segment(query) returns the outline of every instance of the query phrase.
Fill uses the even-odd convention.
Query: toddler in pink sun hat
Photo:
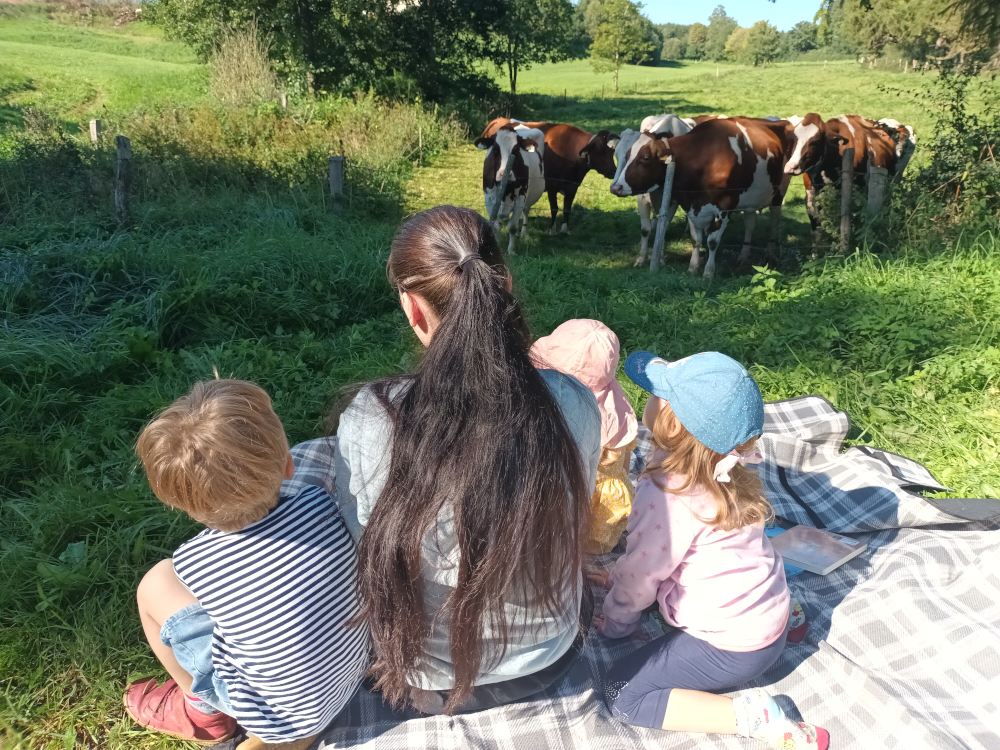
[[[587,319],[572,319],[558,326],[551,334],[536,341],[529,352],[532,360],[539,369],[553,369],[576,378],[593,392],[597,400],[602,420],[601,442],[602,450],[595,489],[591,501],[591,523],[584,540],[584,550],[591,554],[608,553],[615,547],[627,525],[635,490],[628,478],[630,456],[636,445],[638,423],[636,415],[616,377],[620,356],[620,345],[616,334],[600,321]]]

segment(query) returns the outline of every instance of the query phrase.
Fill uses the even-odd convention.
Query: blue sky
[[[727,14],[736,19],[741,26],[747,27],[760,20],[767,20],[782,31],[788,30],[798,22],[806,20],[811,21],[820,5],[820,0],[778,0],[773,3],[766,0],[707,0],[685,2],[676,0],[645,0],[643,11],[654,23],[671,23],[689,24],[697,22],[707,23],[708,17],[717,4],[723,4]]]

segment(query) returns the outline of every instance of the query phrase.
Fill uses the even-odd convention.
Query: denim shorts
[[[161,628],[160,637],[163,644],[171,648],[180,666],[193,677],[191,693],[212,707],[232,716],[233,711],[228,694],[228,687],[215,672],[212,657],[213,631],[214,623],[201,604],[193,604],[180,609],[168,618]]]

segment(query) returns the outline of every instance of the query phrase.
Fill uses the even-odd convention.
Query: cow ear
[[[620,135],[612,133],[609,133],[607,139],[607,145],[612,149],[616,148],[621,139]]]
[[[846,138],[838,134],[832,134],[831,137],[833,141],[838,147],[845,146],[849,144],[849,140]]]
[[[538,147],[537,142],[533,139],[527,139],[519,137],[518,140],[518,145],[523,149],[529,152],[533,152],[537,151]]]
[[[590,153],[593,151],[593,140],[580,150],[579,155],[582,158],[589,158]]]
[[[669,160],[672,156],[672,152],[667,141],[665,140],[655,139],[648,145],[651,155],[655,158],[665,162]]]
[[[478,149],[483,150],[491,147],[495,143],[495,139],[494,135],[489,137],[481,137],[476,139],[475,144]]]

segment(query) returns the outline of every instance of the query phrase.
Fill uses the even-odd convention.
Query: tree
[[[737,27],[730,35],[726,41],[724,50],[728,58],[740,63],[749,63],[750,29],[742,27]]]
[[[661,59],[668,60],[674,60],[681,59],[686,51],[686,47],[683,41],[675,36],[664,41],[661,55]]]
[[[798,54],[816,48],[817,44],[817,28],[816,24],[807,21],[803,21],[798,23],[787,32],[786,37],[786,44],[789,52],[793,54]]]
[[[498,68],[507,72],[511,94],[516,96],[518,72],[531,68],[532,64],[565,60],[572,56],[574,36],[574,9],[568,0],[506,0],[502,13],[489,39],[492,43],[487,55]]]
[[[658,28],[644,15],[640,14],[641,22],[644,29],[647,41],[650,43],[651,47],[648,53],[641,60],[628,60],[637,64],[657,65],[660,62],[661,58],[664,39]]]
[[[697,59],[704,56],[706,47],[708,27],[700,23],[695,23],[691,25],[688,36],[688,48],[686,52],[686,56],[693,59]]]
[[[607,72],[614,71],[614,85],[617,92],[620,66],[631,60],[640,62],[648,58],[653,48],[652,43],[648,40],[641,13],[641,4],[625,0],[604,0],[600,6],[599,24],[591,47],[591,62],[597,72]]]
[[[749,30],[747,41],[747,61],[754,66],[764,65],[773,62],[780,50],[780,36],[776,27],[763,20],[755,23]]]
[[[691,25],[678,24],[674,23],[655,24],[664,41],[674,38],[681,39],[686,45],[690,30]]]
[[[639,23],[642,27],[645,38],[651,46],[648,50],[626,55],[624,62],[634,64],[656,64],[660,59],[664,38],[657,27],[645,16],[639,13]],[[589,40],[588,44],[593,42],[597,38],[600,27],[604,20],[604,7],[607,0],[581,0],[577,6],[577,16],[582,18]]]
[[[961,62],[969,55],[989,55],[1000,41],[1000,4],[992,0],[825,0],[817,16],[820,20],[820,30],[824,35],[836,19],[840,21],[847,36],[866,53],[877,55],[888,45],[898,46],[909,56],[942,60],[958,58]]]
[[[737,21],[727,15],[723,6],[719,5],[712,12],[706,32],[705,49],[705,56],[716,61],[726,59],[726,44],[730,36],[738,26]]]

